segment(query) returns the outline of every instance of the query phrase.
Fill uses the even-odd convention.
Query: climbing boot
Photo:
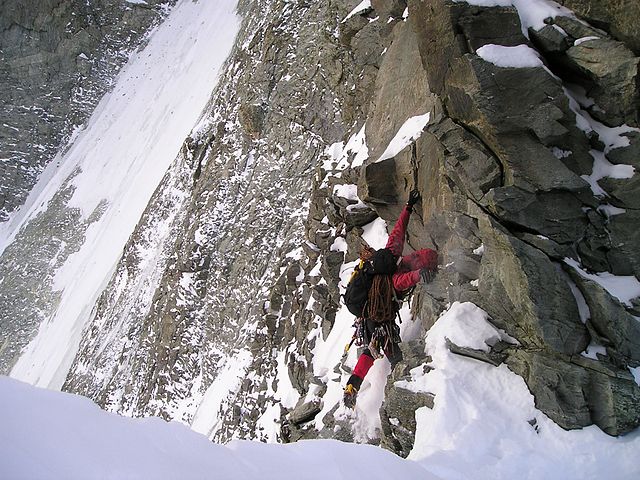
[[[343,404],[344,402],[345,407],[352,409],[355,407],[357,395],[357,389],[351,384],[347,384],[344,391]]]

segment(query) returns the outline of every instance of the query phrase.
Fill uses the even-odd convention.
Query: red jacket
[[[397,271],[392,277],[394,288],[398,291],[406,290],[416,285],[420,280],[420,271],[424,268],[435,270],[437,266],[437,254],[434,250],[428,249],[423,249],[412,253],[407,256],[402,256],[408,223],[411,212],[408,206],[405,206],[396,223],[390,235],[386,246],[394,255],[403,257],[402,258]]]

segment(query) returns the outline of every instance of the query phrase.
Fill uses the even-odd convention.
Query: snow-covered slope
[[[513,340],[487,322],[487,315],[473,304],[455,303],[437,322],[427,336],[426,345],[433,358],[431,371],[425,375],[423,368],[416,369],[402,387],[418,392],[435,393],[434,409],[423,407],[416,412],[418,423],[415,446],[406,461],[380,448],[325,440],[311,440],[282,445],[245,441],[233,441],[225,446],[208,442],[205,437],[177,423],[167,423],[157,418],[131,419],[104,412],[86,398],[36,388],[6,377],[0,378],[0,478],[102,478],[110,476],[133,478],[193,478],[338,479],[363,478],[450,479],[599,479],[633,480],[640,474],[637,458],[640,441],[639,431],[620,438],[610,437],[594,426],[577,431],[565,431],[536,409],[532,397],[522,379],[504,366],[496,368],[479,361],[455,355],[448,350],[447,338],[461,346],[485,350],[499,340]],[[375,417],[375,411],[365,406],[380,400],[387,374],[373,372],[356,412],[341,412],[364,425]],[[381,372],[386,368],[380,361]]]
[[[4,427],[0,431],[0,478],[15,479],[68,479],[88,480],[102,478],[155,479],[221,479],[246,480],[258,478],[266,480],[306,479],[335,480],[362,477],[381,480],[390,478],[421,479],[438,479],[416,463],[402,459],[389,452],[372,446],[349,444],[332,440],[302,442],[285,446],[246,441],[235,441],[225,446],[212,443],[203,436],[178,423],[169,423],[157,418],[131,419],[104,412],[86,398],[35,388],[6,377],[0,377],[0,421]]]
[[[67,150],[44,175],[24,208],[3,228],[0,246],[4,252],[2,286],[3,322],[2,334],[4,369],[11,365],[12,357],[38,332],[12,370],[12,376],[39,385],[60,389],[76,353],[83,328],[99,295],[109,279],[127,241],[154,191],[205,107],[216,84],[219,72],[232,47],[239,24],[235,11],[236,1],[194,2],[186,0],[179,3],[152,35],[145,49],[135,53],[119,75],[114,90],[102,100],[85,128],[77,134]]]

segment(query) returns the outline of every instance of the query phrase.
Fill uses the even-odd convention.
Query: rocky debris
[[[22,205],[42,172],[73,132],[87,120],[103,94],[108,91],[116,74],[126,61],[130,53],[144,42],[146,33],[163,18],[175,0],[151,0],[136,3],[95,0],[80,3],[69,1],[20,1],[10,0],[3,2],[0,28],[0,109],[3,113],[3,121],[0,125],[0,158],[7,159],[0,164],[0,222],[6,221],[9,214]]]

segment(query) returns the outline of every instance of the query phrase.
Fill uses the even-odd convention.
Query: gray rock
[[[250,104],[244,103],[240,105],[238,113],[238,119],[248,136],[254,139],[256,139],[260,137],[262,131],[265,118],[265,111],[263,105],[259,104]]]
[[[499,7],[483,8],[473,7],[462,10],[456,22],[465,38],[469,52],[474,52],[479,48],[487,44],[495,44],[507,46],[514,46],[528,42],[522,32],[519,15],[513,7]]]
[[[611,244],[613,248],[607,252],[607,258],[611,266],[611,270],[614,274],[621,275],[634,275],[640,279],[640,251],[638,247],[640,244],[640,229],[637,228],[640,223],[640,211],[636,210],[628,210],[623,214],[614,216],[610,218],[607,228],[610,233]]]
[[[393,40],[387,51],[382,58],[382,63],[376,79],[375,92],[371,102],[371,111],[366,124],[367,143],[371,161],[378,160],[398,130],[407,118],[418,115],[423,115],[432,108],[434,101],[430,93],[427,77],[420,60],[420,55],[416,45],[415,34],[407,23],[401,22],[394,27],[392,36]]]
[[[547,25],[538,31],[532,28],[529,29],[529,35],[535,46],[547,55],[555,55],[564,53],[572,44],[565,34],[559,29],[551,25]]]
[[[400,347],[403,354],[403,360],[397,364],[388,380],[385,389],[385,399],[380,409],[380,414],[382,425],[382,432],[381,445],[405,458],[413,447],[416,428],[415,411],[421,407],[433,408],[433,395],[428,393],[411,391],[395,384],[397,381],[411,381],[410,370],[422,365],[426,372],[430,369],[424,365],[432,360],[425,354],[425,345],[423,339],[401,343]]]
[[[527,232],[514,232],[517,238],[534,247],[541,251],[550,258],[554,260],[560,261],[566,258],[575,258],[575,254],[570,246],[559,244],[552,240],[541,235],[534,235]]]
[[[572,10],[579,16],[598,28],[606,31],[615,38],[625,43],[636,55],[640,55],[640,27],[637,21],[640,16],[640,4],[634,0],[617,0],[613,2],[609,0],[558,0],[560,4],[564,5]]]
[[[363,178],[358,186],[358,196],[364,201],[378,206],[385,205],[396,205],[401,202],[397,192],[396,161],[392,158],[384,161],[368,164],[363,170]]]
[[[615,148],[609,151],[606,155],[607,159],[612,163],[617,164],[626,164],[634,166],[636,170],[640,169],[640,133],[635,131],[634,131],[623,134],[629,138],[630,145],[628,146]]]
[[[578,353],[584,350],[588,343],[588,336],[585,326],[581,323],[576,302],[567,282],[559,275],[548,257],[538,250],[509,235],[491,218],[480,218],[480,231],[485,246],[479,282],[480,307],[487,311],[497,326],[502,328],[517,339],[527,348],[549,348],[558,352],[570,354]]]
[[[583,277],[571,269],[571,276],[584,296],[590,311],[590,321],[598,335],[605,338],[616,352],[626,358],[630,366],[640,366],[640,321],[625,310],[624,306],[614,297],[597,283]]]
[[[355,227],[360,227],[365,225],[376,219],[378,215],[373,209],[354,200],[348,199],[335,195],[328,199],[329,204],[333,205],[334,209],[327,212],[331,221],[332,219],[332,225],[336,226],[340,223],[344,223],[348,229]]]
[[[444,149],[447,176],[453,180],[468,196],[479,202],[490,189],[499,186],[502,180],[502,174],[499,162],[485,146],[474,136],[447,117],[439,122],[429,126],[429,132],[433,133]]]
[[[592,36],[603,37],[607,37],[607,33],[588,24],[570,16],[560,15],[548,20],[549,21],[563,29],[572,39],[576,40],[578,39]]]
[[[536,408],[541,410],[560,426],[566,429],[577,429],[594,423],[610,435],[621,435],[631,431],[640,425],[640,411],[637,407],[640,401],[640,389],[628,371],[613,371],[603,367],[600,362],[579,356],[574,357],[572,361],[565,357],[541,352],[518,350],[509,354],[506,363],[511,370],[523,377],[535,399]]]
[[[640,104],[637,87],[639,59],[621,43],[607,38],[603,38],[584,42],[573,46],[567,51],[567,68],[571,69],[572,73],[581,77],[591,85],[587,90],[587,96],[594,99],[600,109],[592,109],[591,112],[594,117],[610,125],[618,125],[622,123],[638,125],[638,108]]]
[[[288,419],[291,424],[295,425],[299,425],[310,421],[314,419],[317,414],[322,410],[322,406],[321,402],[317,401],[303,403],[295,407],[294,410],[289,413]]]
[[[509,345],[503,342],[499,342],[488,352],[481,350],[465,347],[461,347],[452,342],[448,339],[446,339],[447,348],[453,353],[487,363],[497,367],[503,363],[507,358],[507,354],[499,350],[503,349]]]
[[[567,244],[575,242],[582,238],[588,223],[587,217],[582,209],[583,205],[576,197],[567,192],[541,192],[536,195],[515,187],[494,188],[485,196],[484,201],[490,211],[500,219],[511,224],[515,224],[525,230],[536,232],[561,244]]]
[[[598,181],[599,185],[612,197],[611,203],[621,208],[640,209],[640,175],[635,174],[632,178],[626,179],[617,179],[606,177]]]

